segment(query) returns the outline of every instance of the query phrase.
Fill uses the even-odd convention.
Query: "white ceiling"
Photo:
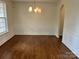
[[[22,1],[31,2],[35,1],[42,2],[57,2],[57,0],[11,0],[14,1]]]

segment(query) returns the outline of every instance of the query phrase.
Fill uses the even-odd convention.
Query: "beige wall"
[[[60,18],[59,21],[60,19],[59,24],[59,35],[63,35],[63,31],[64,21],[64,6],[62,5],[60,9],[60,16],[59,16]]]
[[[31,5],[33,5],[33,3],[27,3],[21,2],[18,2],[14,3],[14,28],[16,35],[55,35],[57,31],[57,26],[56,11],[56,4],[50,3],[41,3],[41,2],[36,4],[38,4],[38,7],[39,5],[42,9],[42,13],[40,14],[36,14],[32,12],[33,13],[29,13],[28,11],[28,7]]]
[[[59,10],[62,4],[64,4],[65,10],[65,14],[64,23],[64,27],[63,40],[62,42],[76,55],[79,57],[79,0],[60,0],[58,3],[58,16],[59,14]]]
[[[13,29],[13,25],[12,21],[13,23],[12,12],[12,6],[11,2],[7,0],[6,4],[7,2],[7,14],[8,18],[7,16],[8,24],[9,32],[1,36],[0,37],[0,45],[1,45],[14,36]]]

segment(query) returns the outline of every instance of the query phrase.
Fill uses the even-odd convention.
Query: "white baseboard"
[[[69,44],[63,41],[61,42],[70,49],[79,59],[79,50],[78,52],[75,48],[71,48],[73,47]]]
[[[59,35],[54,35],[58,38],[59,38]]]
[[[0,42],[0,46],[1,46],[6,42],[11,39],[14,35],[9,35],[7,36],[8,35],[4,36],[1,38],[0,39],[1,39]]]

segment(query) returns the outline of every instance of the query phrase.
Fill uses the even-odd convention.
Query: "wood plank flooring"
[[[42,35],[44,36],[39,35],[35,36],[37,35],[33,36],[15,36],[3,45],[0,47],[0,59],[78,59],[65,45],[60,42],[59,42],[57,38],[53,36],[46,36]]]

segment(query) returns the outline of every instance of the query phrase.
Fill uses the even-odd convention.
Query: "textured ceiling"
[[[35,1],[42,2],[57,2],[57,0],[11,0],[14,1],[22,1],[31,2]]]

